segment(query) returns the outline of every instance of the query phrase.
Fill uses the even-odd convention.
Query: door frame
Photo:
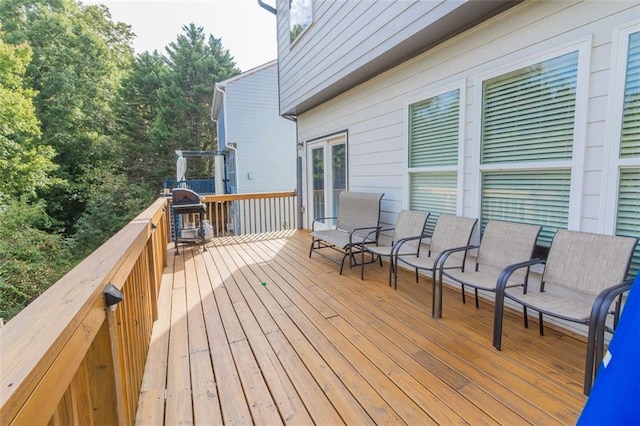
[[[305,153],[306,159],[306,199],[308,208],[306,209],[307,219],[310,228],[313,221],[314,214],[312,164],[313,159],[311,154],[312,150],[321,146],[324,148],[324,180],[325,202],[325,212],[319,217],[332,216],[330,214],[333,204],[331,195],[333,182],[332,179],[333,168],[326,165],[332,165],[331,148],[336,145],[344,144],[345,148],[345,186],[348,191],[349,186],[348,147],[348,132],[345,130],[306,141]]]

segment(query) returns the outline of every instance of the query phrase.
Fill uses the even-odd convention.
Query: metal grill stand
[[[179,255],[178,243],[200,243],[206,252],[204,226],[203,228],[206,211],[206,206],[202,203],[198,194],[193,191],[186,189],[174,189],[172,193],[172,206],[174,218],[174,240],[175,254]],[[199,220],[198,234],[194,237],[185,237],[181,236],[180,219],[183,215],[192,215],[197,213]]]

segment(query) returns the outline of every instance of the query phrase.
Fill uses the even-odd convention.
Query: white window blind
[[[482,164],[513,162],[545,161],[571,158],[572,152],[578,61],[578,52],[573,52],[484,81],[483,90],[482,144]]]
[[[552,169],[550,170],[512,171],[506,171],[484,172],[482,178],[482,228],[490,220],[504,220],[537,225],[544,225],[538,240],[539,244],[549,247],[554,234],[558,228],[566,228],[568,220],[571,173],[569,169]]]
[[[431,212],[425,228],[426,235],[431,235],[437,219],[440,213],[456,214],[457,186],[457,172],[454,171],[450,172],[413,173],[410,177],[410,208],[414,210],[419,210]]]
[[[458,156],[459,124],[459,90],[454,90],[411,105],[409,109],[410,118],[409,123],[410,128],[409,137],[409,167],[413,168],[420,167],[451,165],[456,165]]]
[[[575,51],[486,80],[483,84],[483,96],[481,158],[481,224],[483,229],[488,220],[504,220],[544,226],[537,243],[548,247],[557,229],[568,226],[571,177],[570,161],[572,156],[575,121],[578,63],[578,52]],[[532,169],[533,164],[545,162],[566,162],[565,168],[556,165],[552,168],[546,165]]]
[[[640,168],[623,168],[620,172],[620,176],[616,234],[623,236],[640,237]],[[640,269],[640,249],[636,248],[632,263],[629,274],[636,275]]]
[[[629,35],[629,43],[625,82],[624,101],[620,154],[621,158],[637,157],[640,156],[640,31]]]
[[[635,158],[640,158],[640,32],[636,32],[629,35],[626,67],[623,111],[620,147],[620,158],[626,159]],[[640,237],[640,167],[622,167],[619,173],[618,203],[616,223],[616,235]],[[629,272],[630,276],[635,276],[640,269],[640,248],[637,247],[633,257]]]
[[[460,115],[460,89],[455,89],[421,101],[409,106],[409,171],[410,209],[426,211],[431,212],[425,228],[425,233],[431,235],[437,219],[440,213],[456,214],[457,194],[457,173]]]

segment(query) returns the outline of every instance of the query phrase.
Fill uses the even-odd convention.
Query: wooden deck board
[[[179,256],[170,255],[160,291],[159,320],[155,323],[137,419],[137,424],[180,423],[213,424],[231,423],[252,424],[367,424],[376,423],[421,424],[437,423],[502,424],[574,424],[586,399],[581,393],[585,342],[548,327],[544,337],[538,336],[537,323],[525,330],[520,317],[512,312],[505,316],[503,351],[496,351],[491,344],[493,305],[483,300],[478,310],[471,299],[463,306],[459,292],[445,287],[443,319],[435,320],[430,317],[430,282],[423,276],[417,284],[412,271],[400,271],[398,292],[388,286],[388,265],[367,265],[366,281],[360,280],[360,269],[346,269],[341,277],[336,265],[318,256],[308,257],[309,234],[305,231],[223,238],[210,243],[207,251],[185,247]]]

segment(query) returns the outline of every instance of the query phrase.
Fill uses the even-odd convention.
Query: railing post
[[[115,409],[114,411],[117,415],[115,424],[123,425],[132,423],[127,415],[127,406],[125,393],[124,374],[123,368],[124,362],[122,351],[125,349],[121,347],[119,339],[118,326],[115,310],[107,309],[108,336],[111,356],[112,360],[113,376],[113,380],[115,396]]]

